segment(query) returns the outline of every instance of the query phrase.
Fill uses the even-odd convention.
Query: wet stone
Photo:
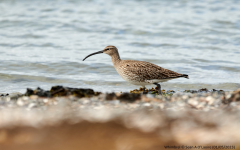
[[[234,91],[230,97],[230,98],[226,100],[226,104],[227,103],[233,102],[240,101],[240,89],[239,89],[235,91]]]

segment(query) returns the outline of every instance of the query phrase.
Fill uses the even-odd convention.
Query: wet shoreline
[[[10,96],[11,97],[18,97],[25,96],[36,95],[42,97],[50,97],[63,96],[67,96],[71,95],[76,96],[80,98],[82,97],[86,97],[97,96],[104,93],[117,93],[119,94],[118,92],[103,92],[95,91],[92,89],[67,87],[59,85],[55,85],[57,86],[52,86],[49,90],[45,90],[40,87],[38,87],[35,89],[27,88],[25,93],[16,92],[10,93],[0,93],[0,97]],[[220,90],[212,89],[202,88],[198,90],[186,90],[182,91],[168,90],[162,89],[162,96],[170,96],[174,94],[175,93],[214,93],[219,93],[232,92],[230,91],[226,91],[219,89]],[[146,94],[151,94],[155,96],[158,95],[158,87],[153,87],[151,88],[145,88],[145,91],[148,93]],[[143,88],[139,88],[139,89],[130,90],[129,92],[120,92],[121,95],[123,93],[143,94]]]

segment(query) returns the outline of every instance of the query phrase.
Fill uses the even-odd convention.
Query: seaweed
[[[93,89],[75,88],[66,87],[58,85],[59,86],[54,86],[48,91],[49,90],[44,90],[39,87],[36,89],[35,90],[28,88],[27,89],[26,93],[23,95],[27,96],[36,95],[40,97],[53,97],[64,96],[68,96],[72,95],[80,98],[83,97],[87,97],[96,96],[102,93],[100,92],[94,92],[94,90]]]

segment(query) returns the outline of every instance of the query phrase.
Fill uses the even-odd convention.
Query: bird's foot
[[[144,86],[143,89],[143,93],[141,94],[148,94],[148,91],[147,93]]]
[[[147,94],[149,93],[145,91],[144,90],[142,94]]]
[[[156,85],[157,85],[158,93],[158,95],[162,95],[161,89],[161,85],[157,83],[153,83]]]
[[[158,92],[158,95],[162,95],[162,93],[160,89]]]

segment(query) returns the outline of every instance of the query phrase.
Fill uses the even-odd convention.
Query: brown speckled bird
[[[172,79],[183,77],[188,79],[188,75],[184,74],[182,74],[169,70],[148,62],[143,61],[129,60],[121,60],[120,55],[119,57],[118,49],[114,46],[109,46],[105,47],[104,50],[93,53],[87,56],[83,59],[83,61],[87,58],[93,55],[103,53],[107,54],[111,56],[112,62],[116,70],[121,77],[128,82],[135,85],[139,85],[143,87],[144,90],[143,93],[146,94],[145,89],[145,85],[155,84],[158,88],[158,94],[162,95],[161,94],[161,88],[160,84],[157,83],[161,82],[165,82]]]

